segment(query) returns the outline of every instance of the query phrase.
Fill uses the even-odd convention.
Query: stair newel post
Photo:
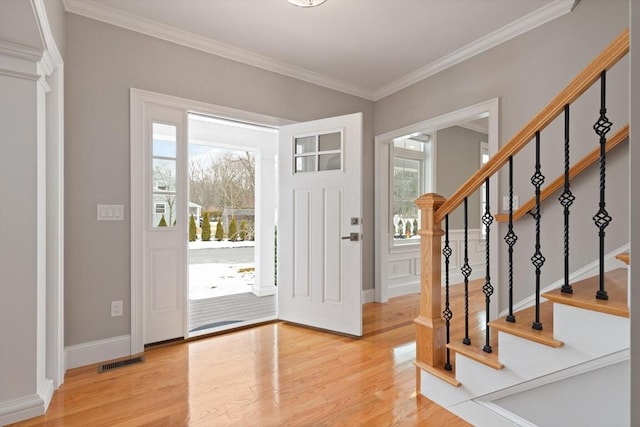
[[[449,216],[445,215],[445,245],[442,252],[445,258],[445,308],[442,314],[445,320],[446,332],[446,344],[449,344],[450,340],[450,322],[453,316],[453,314],[450,308],[450,297],[449,293],[450,277],[450,257],[452,254],[449,238]],[[446,358],[444,368],[450,372],[452,369],[450,354],[450,349],[446,347]]]
[[[604,282],[604,263],[605,241],[605,229],[612,220],[606,209],[605,195],[606,161],[606,134],[610,131],[612,124],[608,119],[606,115],[606,69],[601,74],[601,100],[600,117],[593,127],[594,130],[599,137],[600,151],[600,193],[599,208],[598,212],[594,215],[593,220],[599,230],[599,288],[596,294],[596,298],[602,300],[607,300],[608,296]]]
[[[509,165],[508,169],[509,177],[509,212],[508,231],[504,238],[504,239],[508,246],[508,266],[509,300],[509,313],[506,317],[506,321],[513,323],[515,323],[516,319],[513,313],[513,248],[517,240],[517,236],[513,230],[513,159],[512,155],[509,159]]]
[[[421,212],[421,226],[419,232],[421,239],[421,266],[420,289],[420,314],[415,320],[417,329],[416,342],[416,362],[429,366],[441,368],[445,362],[445,353],[446,343],[445,324],[442,317],[441,302],[441,252],[443,231],[439,222],[435,222],[435,211],[446,201],[442,196],[432,193],[421,195],[415,202]]]
[[[570,121],[569,114],[570,108],[568,104],[564,107],[564,184],[564,192],[560,195],[559,200],[564,209],[564,283],[561,288],[561,292],[569,294],[573,293],[573,289],[569,282],[569,221],[570,207],[575,199],[570,189],[570,160],[569,129]]]
[[[535,172],[531,179],[531,181],[535,188],[535,210],[533,214],[535,222],[535,250],[534,255],[530,258],[535,268],[535,319],[532,324],[532,328],[541,331],[543,327],[540,321],[540,283],[541,269],[546,259],[541,253],[540,236],[540,221],[541,217],[540,206],[540,189],[545,179],[541,172],[540,157],[540,133],[538,130],[535,135]]]
[[[472,269],[469,264],[468,251],[468,199],[465,197],[463,207],[464,205],[464,251],[463,266],[460,268],[464,278],[464,288],[465,310],[464,321],[465,331],[465,335],[462,341],[465,345],[471,345],[471,340],[469,336],[469,291],[468,287],[470,274],[472,273]]]

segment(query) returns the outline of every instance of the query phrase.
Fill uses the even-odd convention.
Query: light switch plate
[[[108,205],[99,204],[97,207],[97,221],[124,221],[124,205]]]

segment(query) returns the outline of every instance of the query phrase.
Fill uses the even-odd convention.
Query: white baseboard
[[[46,410],[42,397],[35,393],[34,395],[10,401],[0,403],[0,426],[3,426],[35,417],[43,415]]]
[[[79,344],[71,346],[65,348],[65,365],[66,369],[70,369],[88,365],[131,355],[131,339],[130,334],[116,337]]]
[[[375,289],[368,289],[362,291],[362,296],[361,298],[362,304],[373,302],[375,301]]]
[[[573,272],[569,277],[570,282],[575,282],[599,274],[599,261],[596,260]],[[621,253],[629,251],[630,246],[628,243],[605,255],[605,271],[608,271],[625,266],[622,262],[614,258]],[[535,303],[535,294],[522,300],[514,305],[513,310],[514,312],[533,306]],[[564,277],[555,282],[540,291],[541,294],[548,292],[561,287],[564,283]],[[509,311],[508,308],[501,311],[498,317],[503,317],[507,315]]]

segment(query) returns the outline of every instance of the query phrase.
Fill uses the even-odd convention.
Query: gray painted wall
[[[631,251],[636,258],[640,251],[640,196],[640,131],[638,127],[640,123],[640,2],[636,0],[628,0],[631,6],[630,17],[631,39],[631,73],[630,122],[634,124],[630,134],[630,180],[631,184],[630,199],[630,205]],[[631,269],[631,386],[631,402],[640,402],[640,286],[640,267]],[[631,420],[630,425],[635,426],[640,425],[640,404],[631,404]]]
[[[320,87],[277,74],[71,14],[67,14],[65,73],[66,141],[65,166],[65,275],[65,346],[128,334],[130,329],[130,225],[128,212],[130,195],[129,162],[129,89],[133,87],[297,121],[302,121],[356,112],[364,112],[363,180],[364,184],[364,289],[373,289],[373,102]],[[125,222],[96,222],[96,207],[97,203],[125,205]],[[110,304],[112,300],[125,300],[125,316],[110,318]]]
[[[501,147],[540,110],[628,25],[628,2],[624,0],[601,1],[582,0],[573,12],[518,37],[377,102],[375,108],[375,133],[380,134],[496,97],[500,98],[499,139]],[[597,259],[597,230],[590,219],[597,210],[598,182],[597,172],[594,168],[571,184],[577,199],[572,209],[571,268],[575,270]],[[628,159],[626,146],[619,148],[608,157],[608,183],[607,208],[615,221],[608,227],[606,251],[610,251],[628,242]],[[550,284],[562,278],[562,229],[561,208],[555,195],[542,208],[542,250],[547,259],[542,272],[542,284]],[[572,158],[575,162],[597,145],[597,138],[590,127],[599,115],[598,85],[572,106]],[[517,224],[518,242],[515,247],[515,283],[520,284],[515,291],[516,302],[532,293],[534,288],[530,258],[533,253],[534,223],[527,217]],[[614,131],[628,121],[628,60],[625,59],[608,75],[608,115],[614,123]],[[558,120],[542,134],[542,171],[549,183],[562,172],[562,120]],[[530,178],[534,172],[533,149],[532,144],[515,158],[515,193],[522,203],[534,194]],[[499,185],[501,195],[507,195],[507,176],[501,173]],[[502,285],[499,295],[501,310],[506,307],[507,287]],[[494,283],[506,283],[506,271],[504,267]],[[500,259],[506,260],[507,247],[501,247]],[[507,227],[501,224],[498,235],[504,236]]]
[[[488,135],[457,126],[453,126],[436,132],[436,161],[437,165],[436,174],[436,192],[446,198],[450,197],[469,178],[470,173],[480,168],[480,162],[481,142],[488,142]],[[468,198],[468,222],[469,228],[479,228],[480,222],[480,202],[479,191]],[[461,229],[464,225],[463,212],[461,208],[449,216],[450,229]]]

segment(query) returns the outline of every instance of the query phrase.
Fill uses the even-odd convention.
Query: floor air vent
[[[129,366],[134,364],[143,363],[144,361],[144,356],[140,356],[127,359],[114,362],[107,363],[99,366],[97,373],[101,373],[113,370],[119,368]]]

